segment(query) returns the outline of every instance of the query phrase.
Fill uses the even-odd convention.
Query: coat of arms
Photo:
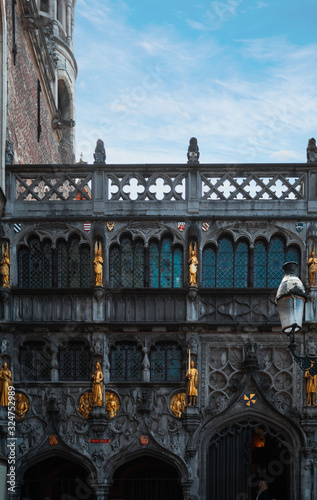
[[[185,227],[185,222],[178,222],[177,226],[179,231],[182,231],[180,232],[184,231]]]
[[[302,232],[304,228],[304,223],[300,222],[299,222],[295,224],[296,231],[298,232]]]
[[[58,437],[55,435],[50,435],[49,438],[49,444],[52,446],[58,445]]]
[[[206,232],[207,231],[209,230],[210,224],[211,223],[205,222],[202,224],[202,230]]]

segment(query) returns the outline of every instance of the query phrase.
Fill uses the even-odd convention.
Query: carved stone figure
[[[30,404],[29,400],[25,394],[21,393],[16,393],[15,400],[16,398],[15,412],[18,418],[18,419],[22,419],[26,414],[29,410]]]
[[[105,393],[106,407],[106,411],[110,418],[112,418],[116,415],[120,408],[120,402],[118,396],[111,392],[107,392]]]
[[[194,361],[191,361],[190,366],[191,367],[187,370],[186,377],[188,379],[187,386],[188,406],[196,406],[196,401],[198,392],[199,380],[199,376],[198,371],[194,366]]]
[[[196,278],[198,265],[197,252],[197,243],[195,242],[191,242],[190,245],[189,249],[190,257],[188,261],[189,267],[189,285],[192,286],[196,286],[197,288],[197,283]]]
[[[0,270],[2,277],[2,286],[5,287],[10,288],[9,278],[10,272],[10,261],[9,246],[7,242],[2,244],[2,259],[0,265]]]
[[[309,139],[307,149],[307,162],[317,162],[317,152],[316,141],[314,138],[310,138],[312,139]]]
[[[103,392],[103,375],[100,364],[98,361],[95,366],[95,370],[92,375],[92,389],[94,406],[102,406]]]
[[[315,252],[311,251],[311,256],[308,261],[307,264],[309,267],[309,287],[316,286],[317,286],[316,282],[317,264],[317,259],[315,256]]]
[[[180,418],[184,412],[185,411],[186,401],[186,394],[184,393],[179,393],[175,395],[174,395],[170,403],[170,408],[172,412],[176,417]]]
[[[307,406],[314,405],[315,407],[316,403],[317,381],[317,375],[312,376],[309,372],[309,370],[305,371],[306,386],[307,400]]]
[[[0,406],[9,406],[9,388],[12,384],[12,374],[10,370],[8,369],[7,364],[5,361],[0,371]]]
[[[187,156],[188,160],[188,163],[199,163],[199,154],[200,156],[197,140],[194,136],[190,139]]]
[[[95,286],[102,286],[103,284],[103,265],[102,248],[102,244],[100,241],[96,241],[95,246],[95,257],[94,261],[95,281]]]
[[[106,153],[104,145],[104,142],[100,139],[97,140],[95,151],[94,154],[94,164],[105,164],[106,157]]]

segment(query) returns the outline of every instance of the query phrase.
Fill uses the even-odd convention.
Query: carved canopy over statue
[[[307,149],[307,162],[317,162],[317,152],[316,141],[314,138],[310,138],[312,139],[309,139]]]

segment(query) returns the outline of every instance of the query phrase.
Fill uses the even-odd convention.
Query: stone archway
[[[109,496],[109,500],[117,500],[121,499],[128,500],[183,500],[182,487],[181,489],[180,478],[177,469],[170,464],[162,460],[152,456],[142,455],[122,465],[116,469],[113,478],[113,482]]]
[[[294,461],[289,446],[284,435],[270,426],[255,420],[246,420],[235,423],[215,433],[209,443],[207,458],[207,468],[206,472],[207,482],[207,498],[216,498],[220,500],[226,500],[230,498],[241,500],[250,500],[255,498],[259,480],[263,479],[267,481],[271,499],[287,500],[291,498],[290,464]]]
[[[42,460],[30,466],[26,471],[23,478],[23,484],[21,494],[21,498],[25,498],[35,500],[54,500],[83,498],[86,500],[93,500],[93,493],[88,483],[88,471],[82,466],[73,461],[57,456],[52,457]]]

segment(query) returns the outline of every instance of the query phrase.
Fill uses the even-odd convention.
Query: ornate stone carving
[[[111,418],[115,417],[118,412],[120,408],[120,402],[119,398],[115,393],[108,391],[105,394],[105,399],[106,411],[110,418]]]
[[[186,394],[185,392],[181,392],[176,394],[171,398],[170,405],[170,409],[175,416],[179,418],[181,417],[185,410],[186,402]]]
[[[23,419],[29,410],[30,406],[30,402],[27,396],[24,394],[20,392],[16,392],[15,399],[16,402],[15,407],[15,412],[17,416],[18,419]]]
[[[310,138],[312,139],[309,139],[307,149],[307,161],[308,163],[313,162],[317,162],[317,152],[316,141],[314,138]]]
[[[78,410],[81,415],[85,418],[89,418],[88,417],[92,410],[93,401],[93,397],[92,392],[85,392],[81,397],[79,403]]]
[[[94,155],[94,164],[101,165],[105,164],[106,157],[106,153],[104,145],[104,142],[100,139],[98,139],[96,145],[95,151],[93,157]]]

